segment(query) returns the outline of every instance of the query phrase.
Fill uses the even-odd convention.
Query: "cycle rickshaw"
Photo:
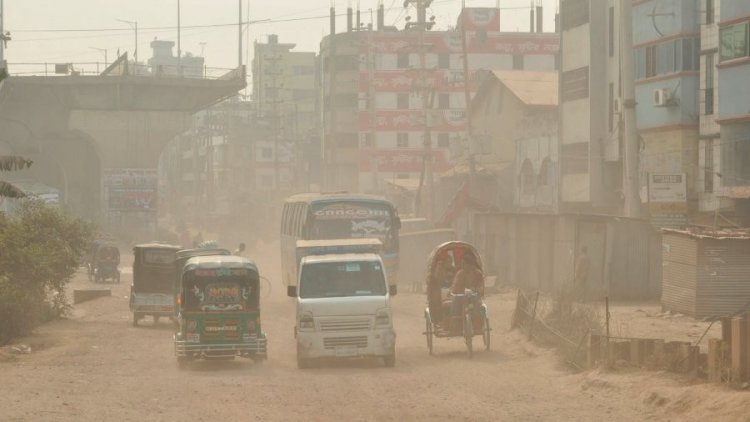
[[[455,294],[450,293],[451,284],[457,270],[461,268],[468,261],[473,263],[482,271],[482,260],[478,251],[469,243],[458,241],[450,241],[442,244],[434,249],[428,260],[426,278],[426,284],[428,304],[424,312],[426,328],[425,332],[429,353],[433,354],[433,344],[434,338],[446,338],[463,337],[470,357],[473,355],[473,337],[481,335],[485,350],[490,350],[490,334],[489,311],[487,305],[482,302],[483,289],[466,289],[463,293]]]

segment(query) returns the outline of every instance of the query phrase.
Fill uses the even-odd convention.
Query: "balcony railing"
[[[152,66],[147,64],[128,62],[121,58],[110,64],[98,62],[54,63],[44,62],[8,63],[8,71],[11,76],[120,76],[126,75],[171,78],[207,79],[212,80],[228,80],[245,78],[244,68],[235,69],[201,66],[179,65],[158,65]]]

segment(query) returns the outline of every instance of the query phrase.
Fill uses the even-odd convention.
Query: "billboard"
[[[686,174],[682,173],[670,174],[650,173],[648,177],[648,193],[649,211],[651,218],[652,224],[662,227],[666,227],[681,228],[686,226],[688,220],[687,191]]]
[[[108,209],[112,211],[129,212],[156,212],[158,175],[156,168],[111,168],[103,170],[103,183],[107,198]]]

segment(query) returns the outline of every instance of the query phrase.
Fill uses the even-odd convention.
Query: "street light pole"
[[[180,0],[177,0],[177,52],[178,74],[182,76],[181,55],[181,17],[180,4]]]
[[[116,20],[127,24],[132,28],[134,29],[135,37],[135,42],[134,51],[133,58],[134,56],[134,61],[137,65],[138,61],[138,22],[136,21],[131,21],[119,19]]]
[[[94,47],[88,47],[91,49],[99,51],[104,53],[105,67],[105,69],[108,65],[108,51],[109,50],[100,48]]]

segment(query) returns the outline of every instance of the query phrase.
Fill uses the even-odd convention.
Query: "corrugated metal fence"
[[[486,274],[496,276],[499,283],[515,285],[528,290],[550,291],[572,285],[576,258],[584,245],[587,249],[590,261],[588,293],[594,295],[606,295],[614,299],[628,299],[659,298],[661,291],[661,234],[646,221],[604,216],[578,215],[480,214],[475,217],[474,233],[477,245],[484,255],[486,263]]]

